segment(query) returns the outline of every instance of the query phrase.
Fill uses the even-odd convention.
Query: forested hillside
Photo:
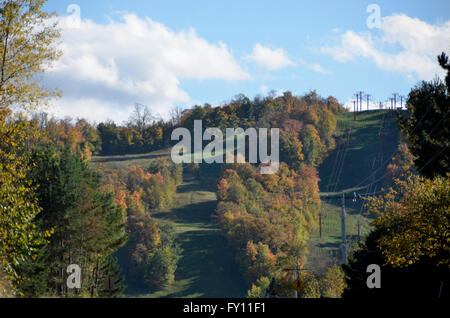
[[[371,195],[382,193],[382,189],[393,185],[393,178],[399,177],[410,168],[411,162],[407,160],[408,154],[403,152],[404,144],[399,133],[396,122],[396,116],[388,110],[378,110],[361,112],[356,116],[352,113],[343,113],[338,116],[338,122],[335,136],[337,146],[318,168],[320,181],[319,185],[321,200],[321,225],[312,232],[309,242],[309,266],[314,268],[317,273],[322,273],[340,257],[342,240],[341,234],[342,192],[345,192],[346,228],[347,252],[351,253],[371,230],[371,222],[374,216],[366,214],[367,210],[364,198]]]
[[[321,204],[319,194],[317,167],[335,147],[334,133],[337,126],[337,115],[344,111],[334,98],[323,99],[314,92],[298,98],[287,91],[282,97],[251,101],[245,98],[238,104],[234,103],[223,108],[227,118],[231,118],[227,124],[233,127],[247,124],[254,127],[281,127],[280,138],[280,151],[282,164],[277,174],[269,175],[261,175],[252,165],[224,165],[218,185],[217,195],[219,202],[217,209],[217,219],[227,240],[234,250],[252,297],[264,296],[269,285],[279,295],[289,295],[292,289],[290,285],[293,273],[284,269],[301,267],[307,263],[309,234],[318,227],[318,216]],[[226,111],[237,107],[237,112],[245,115],[237,123]]]
[[[62,57],[61,34],[54,16],[45,11],[45,0],[4,0],[0,5],[0,297],[55,298],[178,297],[320,298],[397,297],[449,298],[450,256],[450,118],[450,62],[445,52],[438,56],[436,66],[446,74],[445,82],[438,78],[418,83],[406,98],[406,110],[396,108],[398,93],[393,96],[390,108],[371,110],[367,94],[367,112],[356,108],[351,112],[333,96],[323,97],[313,90],[298,96],[290,91],[248,97],[240,94],[218,105],[207,104],[181,108],[175,106],[165,118],[154,115],[151,107],[137,103],[128,118],[119,123],[103,118],[95,123],[84,118],[56,117],[46,113],[48,103],[56,103],[61,92],[40,79]],[[253,137],[244,140],[245,156],[239,156],[239,132],[227,140],[218,140],[219,146],[233,143],[226,163],[188,162],[178,163],[173,157],[176,129],[201,138],[190,138],[188,144],[207,145],[203,133],[209,128],[216,128],[223,136],[229,128],[270,131],[267,146],[259,144],[259,161],[248,160]],[[261,152],[278,151],[281,157],[270,163],[261,158]],[[269,175],[261,171],[271,163],[279,169]],[[139,90],[159,90],[146,81]],[[111,59],[110,67],[115,77],[115,60]],[[200,120],[203,131],[194,131]],[[227,50],[225,46],[221,44],[213,50]],[[383,289],[380,284],[380,270],[383,274]],[[363,106],[361,91],[357,104]],[[199,153],[186,153],[188,159]],[[195,31],[188,34],[195,40]]]
[[[14,269],[18,276],[17,289],[23,296],[62,295],[100,297],[115,297],[123,294],[173,297],[178,295],[207,297],[217,294],[194,282],[186,270],[200,264],[192,259],[195,250],[205,248],[206,241],[194,239],[195,245],[187,245],[183,229],[186,225],[171,218],[185,201],[179,193],[184,169],[197,182],[216,183],[216,197],[204,212],[205,221],[220,230],[225,241],[210,248],[226,251],[231,259],[230,267],[240,272],[235,285],[246,285],[249,297],[261,297],[267,294],[288,297],[292,295],[293,272],[290,268],[313,268],[301,274],[306,286],[302,297],[333,297],[343,294],[344,274],[335,264],[339,263],[340,203],[331,197],[336,193],[344,192],[366,196],[393,185],[393,178],[402,177],[411,167],[413,158],[397,130],[395,113],[388,111],[362,112],[356,119],[342,108],[334,98],[323,99],[314,92],[298,97],[287,92],[282,96],[251,100],[240,95],[229,104],[214,108],[208,105],[195,107],[182,113],[178,120],[172,119],[168,124],[193,130],[193,120],[208,122],[208,127],[281,127],[280,138],[281,167],[275,175],[261,175],[257,164],[204,164],[174,165],[168,155],[170,151],[163,147],[155,152],[117,156],[98,156],[100,147],[104,142],[100,129],[83,120],[74,121],[49,119],[43,112],[28,119],[21,114],[13,123],[30,136],[25,146],[33,149],[28,160],[33,163],[28,174],[35,191],[37,204],[43,210],[35,219],[33,227],[42,235],[34,259],[22,263]],[[359,196],[356,206],[352,198],[346,199],[349,252],[358,247],[352,243],[363,239],[370,231],[371,216],[367,217],[364,203]],[[83,288],[74,294],[64,287],[65,278],[62,266],[67,262],[82,263],[92,274],[83,276]],[[200,211],[187,207],[184,211],[194,218]],[[126,129],[139,129],[132,116]],[[211,266],[220,266],[213,255]],[[324,237],[318,237],[320,221]],[[361,227],[357,237],[357,222]],[[106,285],[111,279],[114,287]]]

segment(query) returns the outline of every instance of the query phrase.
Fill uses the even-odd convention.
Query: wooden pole
[[[319,215],[319,228],[320,238],[322,238],[322,216],[323,216],[321,212]]]
[[[347,253],[346,248],[346,224],[345,220],[346,216],[345,207],[345,194],[343,191],[342,196],[342,204],[341,223],[341,238],[342,242],[341,249],[341,260],[342,264],[345,264],[346,262],[346,257]]]

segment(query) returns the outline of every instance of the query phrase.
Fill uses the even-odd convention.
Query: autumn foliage
[[[175,165],[166,159],[158,158],[146,169],[139,166],[134,166],[116,171],[110,171],[104,175],[104,187],[113,193],[115,202],[126,210],[127,218],[126,230],[129,236],[128,242],[119,252],[119,261],[123,265],[126,281],[136,288],[150,288],[156,290],[166,287],[173,283],[178,259],[179,250],[174,241],[174,229],[167,225],[162,226],[151,216],[152,212],[171,206],[177,186],[182,182],[182,173],[181,166]]]

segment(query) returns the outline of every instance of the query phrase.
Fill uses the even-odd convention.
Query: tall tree
[[[13,105],[19,105],[28,109],[38,105],[57,95],[57,92],[46,89],[40,82],[37,76],[47,70],[51,64],[59,58],[62,53],[53,45],[60,34],[52,15],[42,10],[46,0],[2,0],[0,6],[0,107],[9,107]]]
[[[447,74],[445,80],[447,88],[449,91],[450,94],[450,64],[448,58],[448,57],[443,51],[442,54],[438,57],[438,61],[440,65],[443,69],[447,71]]]
[[[67,147],[58,152],[53,145],[34,151],[33,160],[36,164],[32,174],[34,184],[39,185],[36,192],[40,205],[43,210],[38,219],[43,229],[54,229],[54,233],[49,242],[46,264],[49,269],[48,282],[49,290],[58,295],[69,295],[65,282],[65,272],[68,265],[77,263],[82,269],[82,275],[83,279],[81,292],[92,297],[97,294],[100,283],[102,260],[112,254],[126,241],[124,212],[114,201],[112,194],[103,192],[99,189],[99,178],[93,174],[85,162],[79,157],[74,155]]]
[[[155,118],[154,117],[147,106],[142,104],[136,103],[132,114],[130,118],[130,123],[133,127],[134,125],[138,131],[139,131],[142,135],[144,131],[146,127],[147,127],[153,122]]]
[[[116,298],[121,296],[126,287],[123,283],[124,279],[121,274],[121,270],[116,257],[109,256],[105,258],[102,262],[101,269],[100,283],[98,293],[99,297],[104,298]]]
[[[29,159],[26,153],[26,141],[29,136],[27,123],[5,122],[6,113],[0,110],[0,223],[0,270],[12,284],[14,289],[20,281],[20,276],[16,269],[17,264],[28,261],[32,257],[36,257],[33,249],[44,243],[44,234],[37,229],[34,220],[40,211],[34,192],[35,188],[30,185],[29,171],[30,171]]]
[[[431,82],[423,82],[410,92],[407,103],[407,107],[410,113],[409,120],[399,116],[399,125],[402,132],[407,139],[409,148],[415,157],[415,164],[424,176],[431,178],[435,175],[444,175],[450,171],[450,141],[448,137],[450,134],[450,116],[449,112],[450,98],[450,86],[449,88],[450,67],[447,56],[443,52],[439,59],[441,66],[448,72],[447,77],[447,86],[441,80],[437,79]]]
[[[102,155],[117,155],[120,149],[121,138],[119,130],[115,123],[111,121],[104,123],[100,123],[97,127],[99,135],[101,140],[102,148]]]
[[[54,41],[60,36],[55,24],[50,21],[53,16],[41,10],[46,0],[5,0],[0,2],[0,159],[0,206],[2,210],[0,216],[0,270],[13,284],[13,289],[19,284],[20,278],[15,268],[18,264],[36,256],[35,247],[43,243],[43,234],[37,230],[34,220],[39,211],[28,176],[28,172],[30,168],[27,152],[27,146],[30,136],[26,128],[27,123],[17,123],[11,119],[10,107],[16,105],[21,106],[26,109],[35,107],[57,94],[46,89],[39,83],[38,75],[45,71],[61,55],[54,45]]]

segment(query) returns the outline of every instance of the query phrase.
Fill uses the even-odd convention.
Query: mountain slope
[[[389,111],[383,110],[378,111],[371,111],[359,113],[355,122],[353,113],[347,113],[339,115],[337,141],[337,148],[333,151],[319,168],[319,174],[321,181],[319,185],[322,193],[335,192],[340,192],[347,189],[351,189],[370,185],[371,181],[379,179],[385,172],[386,167],[390,160],[396,152],[398,146],[399,132],[397,127],[395,115],[389,115]],[[347,129],[349,129],[349,141],[347,149]]]
[[[392,157],[396,154],[399,141],[399,134],[394,113],[390,115],[388,111],[372,111],[359,113],[355,122],[353,113],[347,113],[339,115],[337,142],[337,147],[328,157],[319,168],[320,186],[322,205],[322,236],[320,236],[320,228],[311,234],[309,245],[310,254],[308,260],[308,266],[312,268],[317,272],[322,272],[331,264],[339,261],[341,256],[341,228],[342,192],[345,192],[346,228],[347,253],[351,253],[352,249],[356,247],[358,240],[362,240],[370,231],[370,217],[365,215],[364,202],[359,196],[378,194],[381,190],[386,168]]]

